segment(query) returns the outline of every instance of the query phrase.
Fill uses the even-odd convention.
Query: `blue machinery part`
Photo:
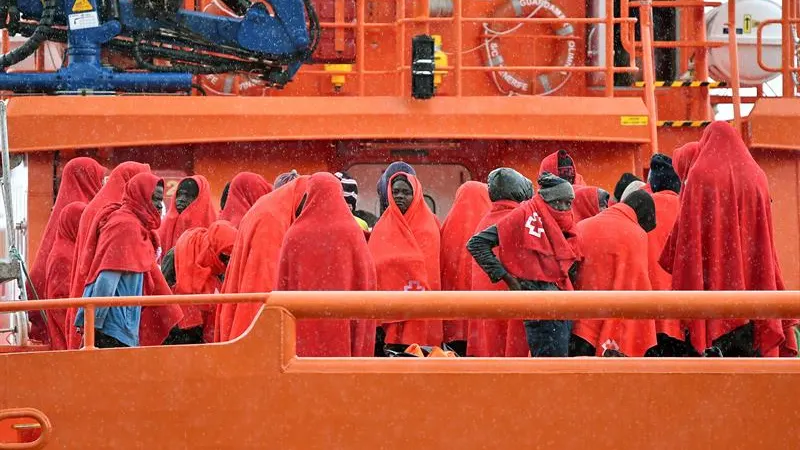
[[[291,80],[309,54],[312,44],[306,24],[304,5],[300,0],[270,0],[274,17],[261,2],[250,6],[243,18],[231,18],[177,9],[171,21],[160,18],[137,15],[133,0],[119,0],[114,17],[103,20],[109,11],[103,11],[97,0],[63,0],[62,8],[56,15],[67,24],[68,65],[54,72],[44,73],[0,73],[0,90],[18,92],[163,92],[188,91],[192,85],[192,73],[184,71],[133,72],[118,71],[101,65],[101,47],[122,35],[131,36],[162,30],[166,27],[177,26],[210,43],[236,49],[273,62],[267,63],[273,84],[280,86]],[[36,0],[19,0],[19,9],[25,17],[42,17],[44,1]]]

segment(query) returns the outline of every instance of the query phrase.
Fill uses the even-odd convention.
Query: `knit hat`
[[[412,166],[402,161],[395,161],[388,166],[377,182],[377,191],[379,199],[380,213],[382,215],[389,205],[388,194],[391,190],[388,185],[391,177],[397,173],[402,172],[416,177],[416,172]]]
[[[299,177],[299,173],[295,170],[293,168],[290,172],[284,173],[278,176],[275,180],[274,184],[274,188],[277,189]]]
[[[681,185],[680,180],[673,166],[672,160],[669,156],[661,154],[654,154],[651,160],[648,181],[654,193],[669,190],[680,194]]]
[[[561,200],[574,200],[574,191],[572,185],[567,181],[547,172],[543,172],[538,179],[539,189],[539,195],[544,201],[548,203]]]
[[[575,182],[575,176],[576,172],[574,162],[570,155],[563,149],[558,151],[558,177],[562,178],[571,184]]]
[[[656,226],[656,217],[655,204],[652,196],[643,190],[636,190],[626,197],[622,203],[626,204],[632,208],[636,213],[638,222],[642,229],[648,232],[652,231]]]
[[[533,197],[534,193],[532,182],[514,169],[502,167],[494,170],[488,175],[487,182],[490,200],[493,202],[501,200],[512,200],[520,203]]]
[[[624,201],[630,194],[643,188],[646,184],[642,181],[634,180],[627,186],[620,198],[620,201]]]
[[[631,173],[624,173],[616,184],[613,192],[614,198],[617,202],[619,202],[625,190],[631,182],[636,180],[643,181]]]
[[[606,191],[604,189],[598,188],[598,199],[599,207],[601,211],[607,209],[609,204],[610,196],[610,194]]]
[[[341,182],[345,200],[353,212],[356,208],[358,197],[358,185],[356,180],[351,177],[345,172],[338,172],[334,174]]]

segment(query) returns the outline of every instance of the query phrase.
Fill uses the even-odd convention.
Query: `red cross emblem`
[[[534,212],[527,221],[525,225],[528,230],[529,234],[539,238],[544,234],[544,229],[541,227],[542,223],[541,219],[537,212]]]

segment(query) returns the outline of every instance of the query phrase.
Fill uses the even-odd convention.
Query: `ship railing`
[[[253,294],[177,295],[141,297],[114,297],[0,302],[0,314],[16,313],[21,311],[75,308],[85,308],[84,350],[95,349],[94,316],[96,308],[135,305],[147,307],[171,304],[186,305],[243,303],[262,303],[266,306],[284,309],[293,319],[374,319],[378,320],[467,319],[643,319],[784,319],[800,317],[800,291],[650,291],[494,292],[472,291],[384,292],[380,291],[358,292],[326,291],[322,292],[278,292]],[[284,329],[288,341],[294,342],[294,326]]]

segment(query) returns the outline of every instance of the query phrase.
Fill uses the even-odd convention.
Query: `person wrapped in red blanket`
[[[660,260],[661,267],[672,274],[672,289],[680,290],[784,290],[784,285],[774,244],[771,205],[767,177],[755,161],[735,129],[725,122],[716,122],[707,127],[699,144],[687,146],[676,155],[675,167],[684,184],[681,191],[679,214]],[[712,346],[719,348],[725,357],[778,356],[786,338],[784,329],[795,322],[775,320],[752,320],[736,319],[690,320],[687,325],[691,343],[698,354]]]
[[[149,165],[130,161],[121,164],[113,169],[105,185],[88,204],[81,217],[70,274],[70,298],[82,297],[89,273],[90,267],[81,264],[86,258],[87,244],[90,239],[96,239],[93,223],[97,215],[108,205],[122,201],[127,184],[136,174],[149,173]],[[160,345],[168,335],[170,330],[180,321],[183,315],[181,308],[175,304],[162,306],[146,307],[142,309],[139,343],[144,346]],[[171,291],[162,276],[159,268],[154,260],[149,277],[155,282],[152,286],[145,286],[145,295],[170,295]],[[67,310],[67,320],[65,324],[65,330],[67,334],[67,344],[70,349],[80,348],[82,338],[74,324],[77,311],[76,307]]]
[[[454,202],[441,228],[441,276],[442,290],[451,291],[468,291],[472,289],[472,273],[473,259],[466,248],[466,244],[475,232],[478,224],[489,210],[491,206],[487,185],[476,181],[468,181],[458,188]],[[443,341],[461,355],[466,355],[466,347],[468,320],[445,320]]]
[[[179,238],[174,250],[174,258],[162,260],[162,270],[165,274],[174,273],[173,292],[180,295],[209,294],[218,293],[222,285],[222,278],[225,272],[236,237],[237,231],[230,222],[220,220],[213,223],[207,228],[193,228],[187,231]],[[182,322],[189,325],[185,330],[175,326],[164,345],[195,344],[213,342],[216,307],[210,305],[188,305],[184,310],[185,316]]]
[[[468,330],[467,355],[477,357],[526,357],[529,351],[522,320],[473,319],[469,321]],[[492,171],[487,178],[489,196],[492,203],[491,209],[481,220],[473,232],[478,233],[500,222],[522,203],[533,198],[534,192],[531,181],[513,169],[507,168],[499,168]],[[495,284],[472,258],[471,287],[473,291],[509,290],[507,284],[501,280]],[[499,256],[500,248],[495,246],[494,253]]]
[[[83,297],[141,296],[152,290],[156,282],[150,275],[156,259],[156,252],[159,247],[157,231],[161,220],[161,208],[164,192],[164,181],[149,172],[136,175],[127,183],[122,203],[112,203],[98,213],[89,229],[89,237],[81,266],[89,267]],[[142,308],[138,306],[97,307],[95,314],[96,342],[97,347],[133,347],[139,345],[139,332]],[[82,328],[84,321],[84,310],[80,308],[76,317],[75,325]]]
[[[581,186],[586,184],[582,175],[578,172],[577,167],[573,159],[566,150],[561,150],[547,155],[541,162],[539,172],[539,177],[547,172],[565,180],[572,185]]]
[[[216,212],[211,198],[210,185],[206,178],[200,175],[186,177],[179,182],[175,195],[171,202],[165,218],[159,230],[159,234],[164,252],[172,249],[182,234],[188,229],[198,227],[207,227],[216,220]]]
[[[286,233],[296,217],[298,209],[306,191],[309,176],[301,176],[281,186],[274,191],[260,198],[241,221],[222,289],[222,293],[251,293],[270,292],[275,288],[281,247]],[[214,340],[217,342],[235,339],[244,333],[251,325],[262,307],[262,303],[244,303],[218,305]]]
[[[86,207],[86,203],[80,202],[73,202],[62,208],[59,218],[57,235],[47,260],[45,290],[43,294],[48,299],[69,298],[69,271],[71,262],[75,249],[75,242],[81,217]],[[47,326],[52,350],[63,350],[67,349],[65,322],[66,322],[66,308],[57,310],[48,310],[48,319]]]
[[[647,233],[656,227],[655,205],[651,196],[645,191],[639,190],[629,194],[622,203],[618,203],[594,217],[583,220],[577,226],[578,239],[584,258],[578,269],[575,286],[579,290],[628,290],[647,291],[651,289],[648,271],[648,244]],[[577,339],[572,340],[571,356],[602,356],[605,351],[620,351],[623,355],[641,357],[657,345],[656,320],[635,320],[610,319],[606,320],[577,320],[573,332]]]
[[[376,265],[378,290],[387,291],[425,291],[441,289],[440,270],[440,231],[435,217],[423,199],[422,185],[415,176],[399,171],[389,178],[388,207],[373,229],[368,245]],[[410,344],[433,346],[440,345],[443,339],[443,324],[441,320],[413,320],[409,321],[389,321],[382,323],[385,334],[384,342],[389,346],[397,348],[401,351]]]
[[[577,263],[581,258],[577,242],[571,205],[574,198],[573,187],[566,181],[546,172],[538,179],[539,193],[533,199],[523,203],[497,224],[478,233],[468,242],[468,249],[492,282],[505,281],[511,290],[551,290],[572,289],[570,275],[575,273]],[[526,320],[524,324],[531,355],[535,357],[567,356],[572,322],[565,320]],[[499,259],[493,252],[493,248],[499,246]]]
[[[257,174],[249,172],[241,172],[234,177],[230,184],[226,200],[225,205],[220,214],[218,219],[230,222],[234,227],[238,227],[244,215],[248,212],[258,199],[273,191],[273,186],[269,183],[261,176]]]
[[[87,203],[95,197],[102,187],[106,168],[91,158],[79,157],[71,160],[64,166],[55,202],[45,228],[30,271],[30,278],[29,295],[35,293],[40,299],[49,298],[46,293],[46,267],[60,228],[60,215],[66,206],[74,202]],[[50,330],[63,334],[64,311],[47,310],[42,312],[47,319],[47,327],[40,312],[30,314],[31,328],[28,336],[33,340],[48,342],[60,348],[61,342],[53,342],[47,334]],[[70,259],[62,261],[66,263],[66,268],[59,269],[67,273],[67,278],[63,280],[67,294],[60,298],[65,298],[69,296],[69,274],[72,264]],[[63,339],[63,336],[56,335],[54,339]],[[54,313],[58,317],[50,317]]]
[[[275,291],[363,291],[376,289],[376,279],[375,266],[362,230],[353,219],[351,212],[345,201],[340,181],[334,175],[327,173],[316,173],[309,178],[306,197],[299,215],[286,233],[280,252],[279,269]],[[298,356],[328,357],[339,356],[373,356],[376,322],[372,320],[320,319],[302,319],[297,322],[296,352]]]
[[[572,205],[572,210],[575,222],[577,223],[587,218],[592,217],[607,209],[610,197],[609,193],[601,188],[590,186],[574,186],[575,194],[575,198]]]

